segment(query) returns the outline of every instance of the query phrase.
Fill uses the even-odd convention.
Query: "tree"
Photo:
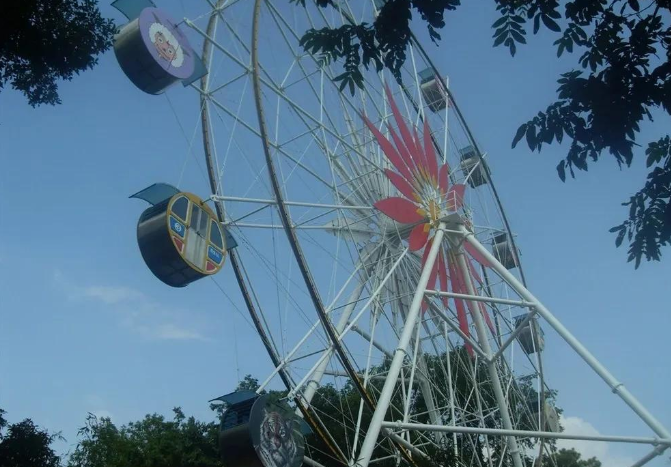
[[[192,417],[186,418],[181,409],[175,407],[173,421],[168,421],[158,414],[146,415],[140,422],[132,422],[119,428],[114,425],[109,418],[99,418],[90,414],[79,433],[82,438],[68,461],[68,467],[222,467],[218,444],[219,422],[199,422]],[[329,433],[339,446],[349,446],[352,436],[341,420],[356,420],[360,399],[357,389],[351,382],[337,388],[331,384],[325,384],[318,389],[312,402],[316,413],[328,427]],[[415,439],[429,454],[432,460],[430,464],[415,458],[418,467],[457,465],[457,460],[467,465],[477,464],[486,465],[488,461],[484,457],[484,437],[459,435],[457,440],[460,457],[455,459],[452,438],[439,449],[425,444],[425,439]],[[465,349],[461,348],[449,353],[454,369],[455,396],[461,406],[471,411],[473,377],[481,388],[483,408],[494,407],[495,402],[484,364],[471,367],[474,374],[457,370],[464,363],[472,362]],[[560,467],[602,467],[596,459],[582,460],[576,451],[561,450],[552,455],[552,463],[546,456],[544,464]],[[510,391],[510,407],[519,414],[528,413],[526,397],[537,397],[530,380],[518,379],[514,385],[518,391]],[[338,466],[328,454],[329,450],[317,436],[308,434],[306,455],[326,466]],[[259,388],[258,380],[247,374],[235,389],[255,391]],[[504,451],[502,440],[489,439],[496,465],[508,465],[499,461],[500,453]],[[422,413],[427,410],[420,391],[415,391],[412,396],[413,412]],[[427,359],[427,371],[436,374],[441,372],[444,356]],[[397,394],[392,399],[391,418],[402,416],[402,396]],[[535,429],[533,417],[520,415],[521,429]],[[396,467],[396,459],[390,459],[375,464],[384,467]],[[389,361],[373,369],[370,374],[387,371]],[[367,426],[372,414],[367,410],[363,412],[362,426]],[[267,391],[279,399],[286,399],[286,391]],[[379,391],[383,381],[373,378],[369,383]],[[220,404],[212,407],[216,414],[214,418],[220,420],[222,408]],[[534,439],[520,440],[529,449],[534,449]],[[497,427],[496,417],[489,416],[486,426]],[[445,404],[445,400],[436,400],[437,405]],[[381,447],[374,455],[381,458]],[[430,422],[427,415],[420,422]],[[474,420],[471,425],[477,426],[478,422]],[[527,459],[527,464],[531,466],[531,459]]]
[[[0,408],[0,467],[60,467],[60,459],[50,445],[58,438],[60,434],[51,434],[35,425],[32,420],[26,419],[19,423],[9,424],[4,417],[5,411]]]
[[[580,454],[574,449],[566,450],[568,449],[562,449],[552,455],[551,464],[549,465],[556,465],[558,467],[601,467],[601,462],[594,457],[587,459],[582,459]]]
[[[170,421],[157,414],[147,415],[141,420],[117,428],[108,417],[98,418],[90,414],[84,427],[78,432],[82,438],[68,462],[68,467],[223,467],[218,450],[218,439],[219,425],[214,422],[201,422],[192,417],[187,418],[179,407],[173,409],[174,418]]]
[[[558,176],[565,182],[567,169],[573,178],[578,170],[588,171],[588,161],[597,161],[608,152],[620,166],[631,166],[635,151],[640,153],[637,137],[644,120],[652,120],[653,109],[671,115],[671,25],[663,10],[671,10],[671,0],[649,0],[643,8],[638,0],[563,0],[543,0],[493,0],[501,17],[492,24],[495,47],[505,46],[514,57],[518,46],[526,44],[529,28],[535,34],[543,27],[558,35],[555,45],[557,55],[576,52],[576,67],[558,78],[557,101],[520,126],[513,139],[513,148],[523,137],[531,150],[540,152],[543,145],[570,139],[568,154],[557,166]],[[439,29],[445,27],[445,13],[458,9],[461,0],[387,0],[373,23],[346,24],[337,28],[309,29],[302,38],[301,44],[307,52],[320,55],[324,62],[342,61],[343,72],[335,78],[342,90],[348,87],[351,93],[363,85],[362,68],[389,69],[399,82],[407,48],[412,36],[409,23],[415,11],[426,24],[431,39],[435,42],[440,39]],[[661,260],[661,247],[671,244],[671,145],[669,135],[661,135],[658,141],[649,142],[645,151],[649,172],[645,186],[622,205],[629,207],[629,218],[612,228],[618,248],[626,237],[629,243],[628,258],[638,268],[643,257],[647,260]],[[313,0],[321,8],[339,8],[338,3],[331,0]],[[306,0],[289,0],[304,5]]]
[[[116,28],[113,21],[102,17],[94,0],[20,0],[15,1],[4,1],[0,6],[0,91],[8,83],[16,90],[24,94],[33,107],[42,104],[60,104],[57,80],[71,80],[74,76],[96,65],[98,55],[111,47]]]

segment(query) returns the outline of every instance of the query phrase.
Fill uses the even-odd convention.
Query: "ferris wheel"
[[[671,444],[671,436],[527,289],[518,247],[495,186],[495,176],[449,90],[449,82],[413,36],[399,82],[387,73],[366,69],[361,89],[342,90],[336,80],[340,66],[307,52],[298,44],[305,30],[373,21],[384,1],[335,1],[329,8],[259,0],[207,0],[192,6],[196,12],[177,24],[151,5],[123,1],[129,21],[119,34],[115,50],[126,75],[142,90],[157,94],[179,80],[195,91],[200,103],[200,124],[211,194],[201,197],[161,184],[135,195],[153,204],[142,216],[137,232],[144,258],[154,274],[169,285],[180,286],[218,273],[227,257],[249,313],[275,369],[262,382],[257,395],[237,394],[224,399],[233,409],[222,425],[223,446],[238,446],[239,427],[270,412],[271,403],[260,394],[281,382],[287,393],[282,410],[263,421],[275,438],[264,451],[253,441],[261,465],[398,465],[435,464],[439,452],[460,466],[528,465],[533,459],[548,466],[554,439],[575,436],[561,432],[553,392],[543,373],[544,328],[552,327],[654,431],[650,439],[582,437],[599,441],[648,442],[654,449],[637,466],[662,453]],[[294,409],[311,431],[304,446],[299,428],[291,428],[300,442],[278,428]],[[247,452],[228,454],[228,464],[248,465]]]

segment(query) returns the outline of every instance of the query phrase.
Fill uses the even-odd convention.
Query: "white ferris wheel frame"
[[[335,325],[317,321],[303,339],[282,359],[268,348],[275,368],[261,386],[260,391],[277,375],[282,375],[285,367],[306,339],[321,325],[327,329],[331,342],[319,359],[300,381],[286,384],[290,395],[305,412],[327,372],[328,362],[337,351],[339,343],[350,330],[358,333],[374,347],[392,357],[391,364],[358,455],[349,459],[349,465],[367,467],[381,435],[390,438],[416,455],[425,456],[422,450],[411,443],[402,434],[407,431],[432,432],[437,436],[460,433],[499,436],[506,439],[509,453],[516,467],[523,465],[517,444],[517,438],[565,439],[646,444],[653,446],[652,451],[635,463],[633,467],[642,466],[671,447],[671,434],[531,292],[492,255],[464,225],[459,217],[443,218],[435,235],[434,242],[416,288],[412,293],[412,298],[398,342],[392,351],[386,349],[356,324],[358,319],[381,292],[395,270],[408,253],[407,247],[394,261],[391,268],[378,280],[376,288],[354,318],[351,316],[365,286],[365,281],[361,280],[352,292],[346,307]],[[607,385],[654,433],[655,437],[607,436],[593,436],[513,429],[507,404],[497,368],[502,362],[504,352],[516,339],[522,327],[513,331],[495,352],[490,346],[486,328],[477,306],[478,302],[516,306],[530,310],[524,323],[538,317],[554,329]],[[421,304],[425,297],[463,298],[472,314],[477,338],[468,337],[449,319],[437,313],[447,331],[448,327],[468,343],[488,367],[502,421],[503,428],[452,426],[437,423],[427,424],[409,423],[405,420],[384,420],[404,362],[409,358],[412,370],[409,387],[415,378],[422,385],[422,378],[413,371],[422,363],[418,359],[418,343],[410,353],[413,341],[418,342]],[[342,204],[284,201],[280,188],[276,187],[274,199],[226,196],[221,195],[212,142],[212,124],[209,115],[211,105],[234,119],[235,114],[213,96],[223,85],[210,89],[209,75],[205,75],[199,86],[191,85],[200,94],[203,138],[213,198],[221,224],[256,229],[283,229],[289,237],[298,229],[318,228],[310,225],[294,224],[286,210],[286,206],[301,206],[329,210],[371,211],[373,207],[346,200]],[[223,11],[240,0],[207,0],[212,12],[206,32],[189,19],[183,21],[204,39],[203,60],[210,64],[214,47],[253,76],[259,122],[259,130],[241,119],[235,121],[262,140],[272,181],[273,161],[269,149],[273,143],[265,132],[265,119],[260,94],[262,85],[272,90],[299,114],[321,131],[329,132],[344,145],[350,144],[283,93],[280,86],[264,73],[256,56],[259,11],[263,0],[255,0],[252,46],[252,64],[245,64],[216,41],[216,30]],[[467,294],[428,289],[427,283],[442,241],[458,249],[466,241],[490,262],[491,268],[521,299],[517,300],[477,294],[472,283],[467,280]],[[253,203],[285,210],[281,225],[247,223],[225,218],[223,201]],[[258,322],[258,313],[245,288],[244,268],[233,251],[231,260],[252,319]],[[276,143],[273,149],[306,171],[312,170]],[[366,262],[359,264],[348,279],[347,284],[360,273],[367,277],[374,273]],[[298,241],[294,238],[294,255],[299,265],[302,260]],[[458,250],[458,266],[465,272],[467,268],[462,251]],[[316,305],[328,316],[330,309],[313,296]],[[337,226],[354,236],[352,225]],[[323,467],[317,462],[306,457],[306,464]],[[354,443],[353,454],[358,444],[358,431]],[[357,423],[361,423],[362,400]],[[373,251],[367,259],[375,258]],[[264,2],[272,9],[272,3]],[[315,289],[308,283],[308,289]]]

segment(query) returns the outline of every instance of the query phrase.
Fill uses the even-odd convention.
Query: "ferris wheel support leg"
[[[472,233],[462,226],[461,230],[466,240],[482,255],[491,263],[492,267],[502,279],[506,281],[525,301],[531,302],[537,312],[609,386],[613,393],[617,395],[661,438],[666,439],[671,438],[671,434],[608,370],[586,348],[558,319],[491,254],[475,237]]]
[[[649,453],[634,464],[630,467],[641,467],[648,463],[651,460],[658,456],[662,455],[669,447],[665,445],[660,445],[656,447]]]
[[[405,323],[386,378],[360,452],[356,465],[360,467],[367,467],[370,461],[380,433],[397,381],[414,329],[417,324],[428,281],[443,240],[445,224],[441,222],[434,237],[432,245],[422,272],[409,309],[407,314]]]
[[[475,326],[479,343],[487,357],[486,362],[494,393],[501,416],[502,424],[505,430],[509,430],[513,429],[509,408],[502,387],[497,368],[496,361],[491,359],[492,353],[486,328],[478,306],[471,300],[467,300],[467,304]],[[458,266],[462,274],[468,294],[472,296],[476,296],[476,292],[470,278],[470,274],[463,251],[456,254]],[[513,436],[506,436],[507,446],[515,467],[523,467],[523,464],[516,438]]]

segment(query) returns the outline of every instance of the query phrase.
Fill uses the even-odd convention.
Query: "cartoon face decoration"
[[[292,465],[296,456],[298,449],[293,436],[293,420],[284,418],[282,414],[269,408],[264,408],[264,417],[260,427],[260,438],[257,450],[258,455],[265,467],[288,467]]]
[[[158,52],[161,57],[170,62],[172,62],[176,57],[176,51],[179,46],[175,46],[171,44],[162,32],[158,31],[154,36],[153,40]]]
[[[180,81],[186,85],[201,77],[206,71],[197,55],[190,45],[186,36],[177,24],[163,11],[153,6],[142,6],[151,3],[146,0],[116,0],[115,5],[130,21],[115,34],[114,51],[121,68],[129,79],[142,91],[152,94],[160,94],[172,85]]]
[[[172,35],[168,29],[159,22],[155,22],[150,26],[149,31],[150,40],[152,41],[160,58],[170,63],[170,66],[176,67],[178,68],[182,66],[184,59],[184,53],[177,39]]]
[[[145,45],[157,64],[172,76],[182,79],[189,77],[193,73],[195,53],[192,49],[186,37],[177,26],[175,22],[162,11],[155,8],[146,8],[140,13],[139,20],[140,32]]]

